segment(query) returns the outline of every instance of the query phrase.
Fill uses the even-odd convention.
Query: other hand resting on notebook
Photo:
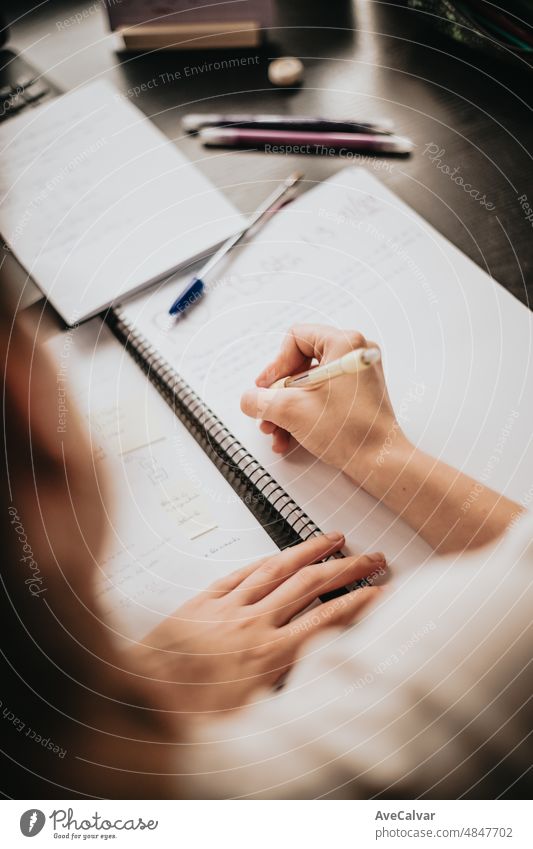
[[[327,627],[343,625],[352,621],[379,592],[379,587],[367,587],[331,600],[293,619],[321,595],[365,577],[372,579],[383,574],[386,568],[384,556],[380,553],[316,563],[340,549],[345,541],[342,534],[336,533],[311,539],[276,555],[251,564],[223,578],[183,605],[149,634],[132,651],[148,678],[166,686],[168,698],[182,718],[234,709],[246,703],[255,691],[274,684],[289,670],[307,639]]]
[[[337,359],[353,349],[377,345],[367,342],[359,332],[320,325],[297,325],[290,330],[277,357],[256,379],[257,388],[248,390],[241,399],[241,409],[249,416],[262,420],[261,430],[271,436],[273,451],[284,454],[290,451],[293,439],[323,461],[345,472],[353,481],[405,519],[429,544],[443,553],[483,545],[501,534],[521,507],[457,470],[421,451],[404,434],[396,418],[388,393],[381,362],[353,375],[345,375],[310,389],[268,388],[278,379],[310,368],[314,359],[323,364]]]

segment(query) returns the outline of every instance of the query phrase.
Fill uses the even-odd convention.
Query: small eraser
[[[304,67],[302,62],[297,57],[280,57],[271,62],[268,69],[268,77],[271,83],[276,86],[283,87],[293,86],[299,84],[303,80]]]

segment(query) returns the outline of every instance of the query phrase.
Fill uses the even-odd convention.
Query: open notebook
[[[345,531],[350,549],[383,550],[398,570],[420,567],[431,552],[406,524],[340,474],[298,448],[285,458],[272,454],[268,439],[239,410],[239,396],[273,357],[291,323],[316,322],[358,329],[381,345],[387,381],[398,419],[412,440],[426,450],[525,504],[533,482],[533,367],[531,363],[532,319],[528,310],[371,175],[359,168],[347,168],[310,190],[275,216],[252,242],[239,247],[211,283],[207,296],[176,324],[166,313],[180,282],[154,288],[116,310],[111,324],[209,450],[219,452],[225,475],[246,479],[253,489],[252,500],[274,505],[301,538],[316,529]]]
[[[47,346],[56,362],[58,397],[58,432],[68,429],[72,410],[64,391],[68,383],[69,396],[83,416],[90,437],[93,460],[103,482],[102,506],[105,511],[106,543],[103,555],[95,569],[99,605],[117,639],[138,639],[183,602],[218,578],[277,550],[273,541],[193,437],[99,317],[54,338]]]
[[[102,601],[107,612],[115,617],[118,632],[135,638],[216,576],[276,549],[318,532],[339,529],[347,534],[347,551],[383,550],[395,571],[417,571],[431,551],[405,524],[343,476],[298,448],[284,459],[272,454],[268,439],[239,410],[240,395],[275,353],[290,325],[296,321],[357,328],[382,346],[385,371],[396,413],[404,429],[418,445],[528,506],[533,494],[533,368],[530,362],[532,324],[530,312],[369,174],[351,167],[317,186],[275,216],[252,242],[236,250],[201,302],[178,322],[169,321],[168,310],[180,281],[157,286],[109,314],[108,323],[125,347],[121,347],[99,319],[77,328],[66,357],[82,408],[86,411],[95,441],[107,445],[108,460],[120,458],[113,474],[118,514],[112,523],[110,552],[102,568]]]

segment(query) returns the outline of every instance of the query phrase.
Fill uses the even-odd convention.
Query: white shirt
[[[281,694],[270,693],[225,721],[214,722],[197,729],[189,746],[180,747],[180,772],[189,774],[183,783],[192,797],[312,798],[329,797],[474,798],[520,795],[527,780],[532,791],[531,754],[532,705],[533,517],[526,516],[493,545],[471,553],[435,558],[421,570],[390,583],[382,601],[347,631],[331,631],[310,643]]]

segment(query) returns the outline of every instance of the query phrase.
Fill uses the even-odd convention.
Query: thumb
[[[266,420],[290,432],[294,427],[294,421],[303,398],[298,397],[298,390],[282,389],[253,388],[246,391],[241,398],[241,411],[252,418]]]

